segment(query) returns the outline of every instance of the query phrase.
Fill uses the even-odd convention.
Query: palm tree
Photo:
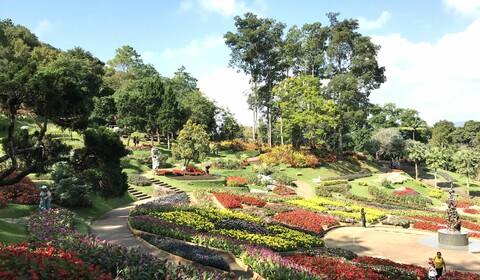
[[[415,179],[418,180],[418,163],[426,158],[426,154],[427,150],[426,145],[418,141],[409,141],[406,148],[407,154],[408,159],[414,161],[415,165]]]
[[[476,175],[480,167],[480,153],[469,148],[464,149],[460,150],[454,155],[453,160],[454,166],[457,172],[465,176],[466,177],[467,191],[467,195],[469,195],[469,178]]]
[[[434,147],[430,149],[429,149],[426,154],[426,159],[427,165],[429,165],[434,171],[434,184],[436,188],[437,186],[437,170],[445,165],[447,161],[447,153],[445,148],[439,147]]]

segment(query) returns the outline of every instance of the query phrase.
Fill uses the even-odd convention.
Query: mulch
[[[176,180],[186,181],[203,180],[214,180],[219,178],[219,176],[212,175],[208,175],[192,176],[184,175],[186,176],[169,176],[167,177]]]

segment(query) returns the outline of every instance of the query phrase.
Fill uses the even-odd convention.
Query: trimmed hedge
[[[361,178],[369,177],[372,176],[372,173],[359,173],[357,174],[352,174],[340,176],[330,177],[324,179],[325,181],[340,180],[347,180],[349,181]]]

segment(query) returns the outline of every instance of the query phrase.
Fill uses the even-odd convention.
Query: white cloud
[[[198,8],[198,11],[202,12],[213,13],[217,13],[225,17],[230,17],[238,15],[245,13],[249,11],[258,14],[262,11],[266,9],[266,5],[265,0],[256,0],[249,4],[244,0],[184,0],[180,2],[180,11],[189,11]]]
[[[480,112],[478,108],[478,94],[480,90],[480,74],[477,70],[480,63],[480,58],[477,54],[480,47],[480,42],[477,38],[480,33],[480,19],[476,19],[465,31],[451,34],[446,34],[437,42],[433,44],[427,43],[412,43],[397,34],[386,36],[375,36],[371,39],[382,47],[378,55],[379,64],[386,67],[387,82],[378,90],[373,92],[371,96],[371,102],[382,104],[389,102],[396,103],[397,107],[417,109],[422,117],[431,125],[439,120],[446,119],[451,121],[480,120]]]
[[[213,71],[206,74],[198,78],[198,85],[201,91],[216,102],[218,106],[230,109],[239,123],[245,125],[251,125],[252,121],[252,113],[248,109],[246,94],[250,88],[248,83],[249,77],[241,73],[237,73],[236,70],[229,68],[218,68]]]
[[[464,16],[470,16],[479,17],[480,15],[480,0],[443,0],[443,3],[447,8],[452,9],[458,13]]]
[[[41,36],[52,27],[52,24],[47,20],[41,20],[34,29],[34,33],[39,37]]]
[[[391,14],[387,11],[382,11],[381,15],[380,15],[376,20],[370,21],[363,17],[358,17],[360,27],[362,28],[369,29],[377,29],[382,27],[390,20],[391,16]]]
[[[198,57],[207,52],[212,51],[210,50],[224,45],[224,41],[223,37],[208,37],[201,40],[194,40],[184,47],[178,48],[177,49],[169,48],[165,49],[161,54],[161,56],[167,59],[188,58]]]

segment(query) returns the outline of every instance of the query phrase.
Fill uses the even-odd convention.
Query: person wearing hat
[[[39,208],[41,211],[45,210],[50,209],[51,203],[51,198],[52,196],[50,191],[49,191],[47,186],[43,185],[41,188],[40,197],[40,203]]]

